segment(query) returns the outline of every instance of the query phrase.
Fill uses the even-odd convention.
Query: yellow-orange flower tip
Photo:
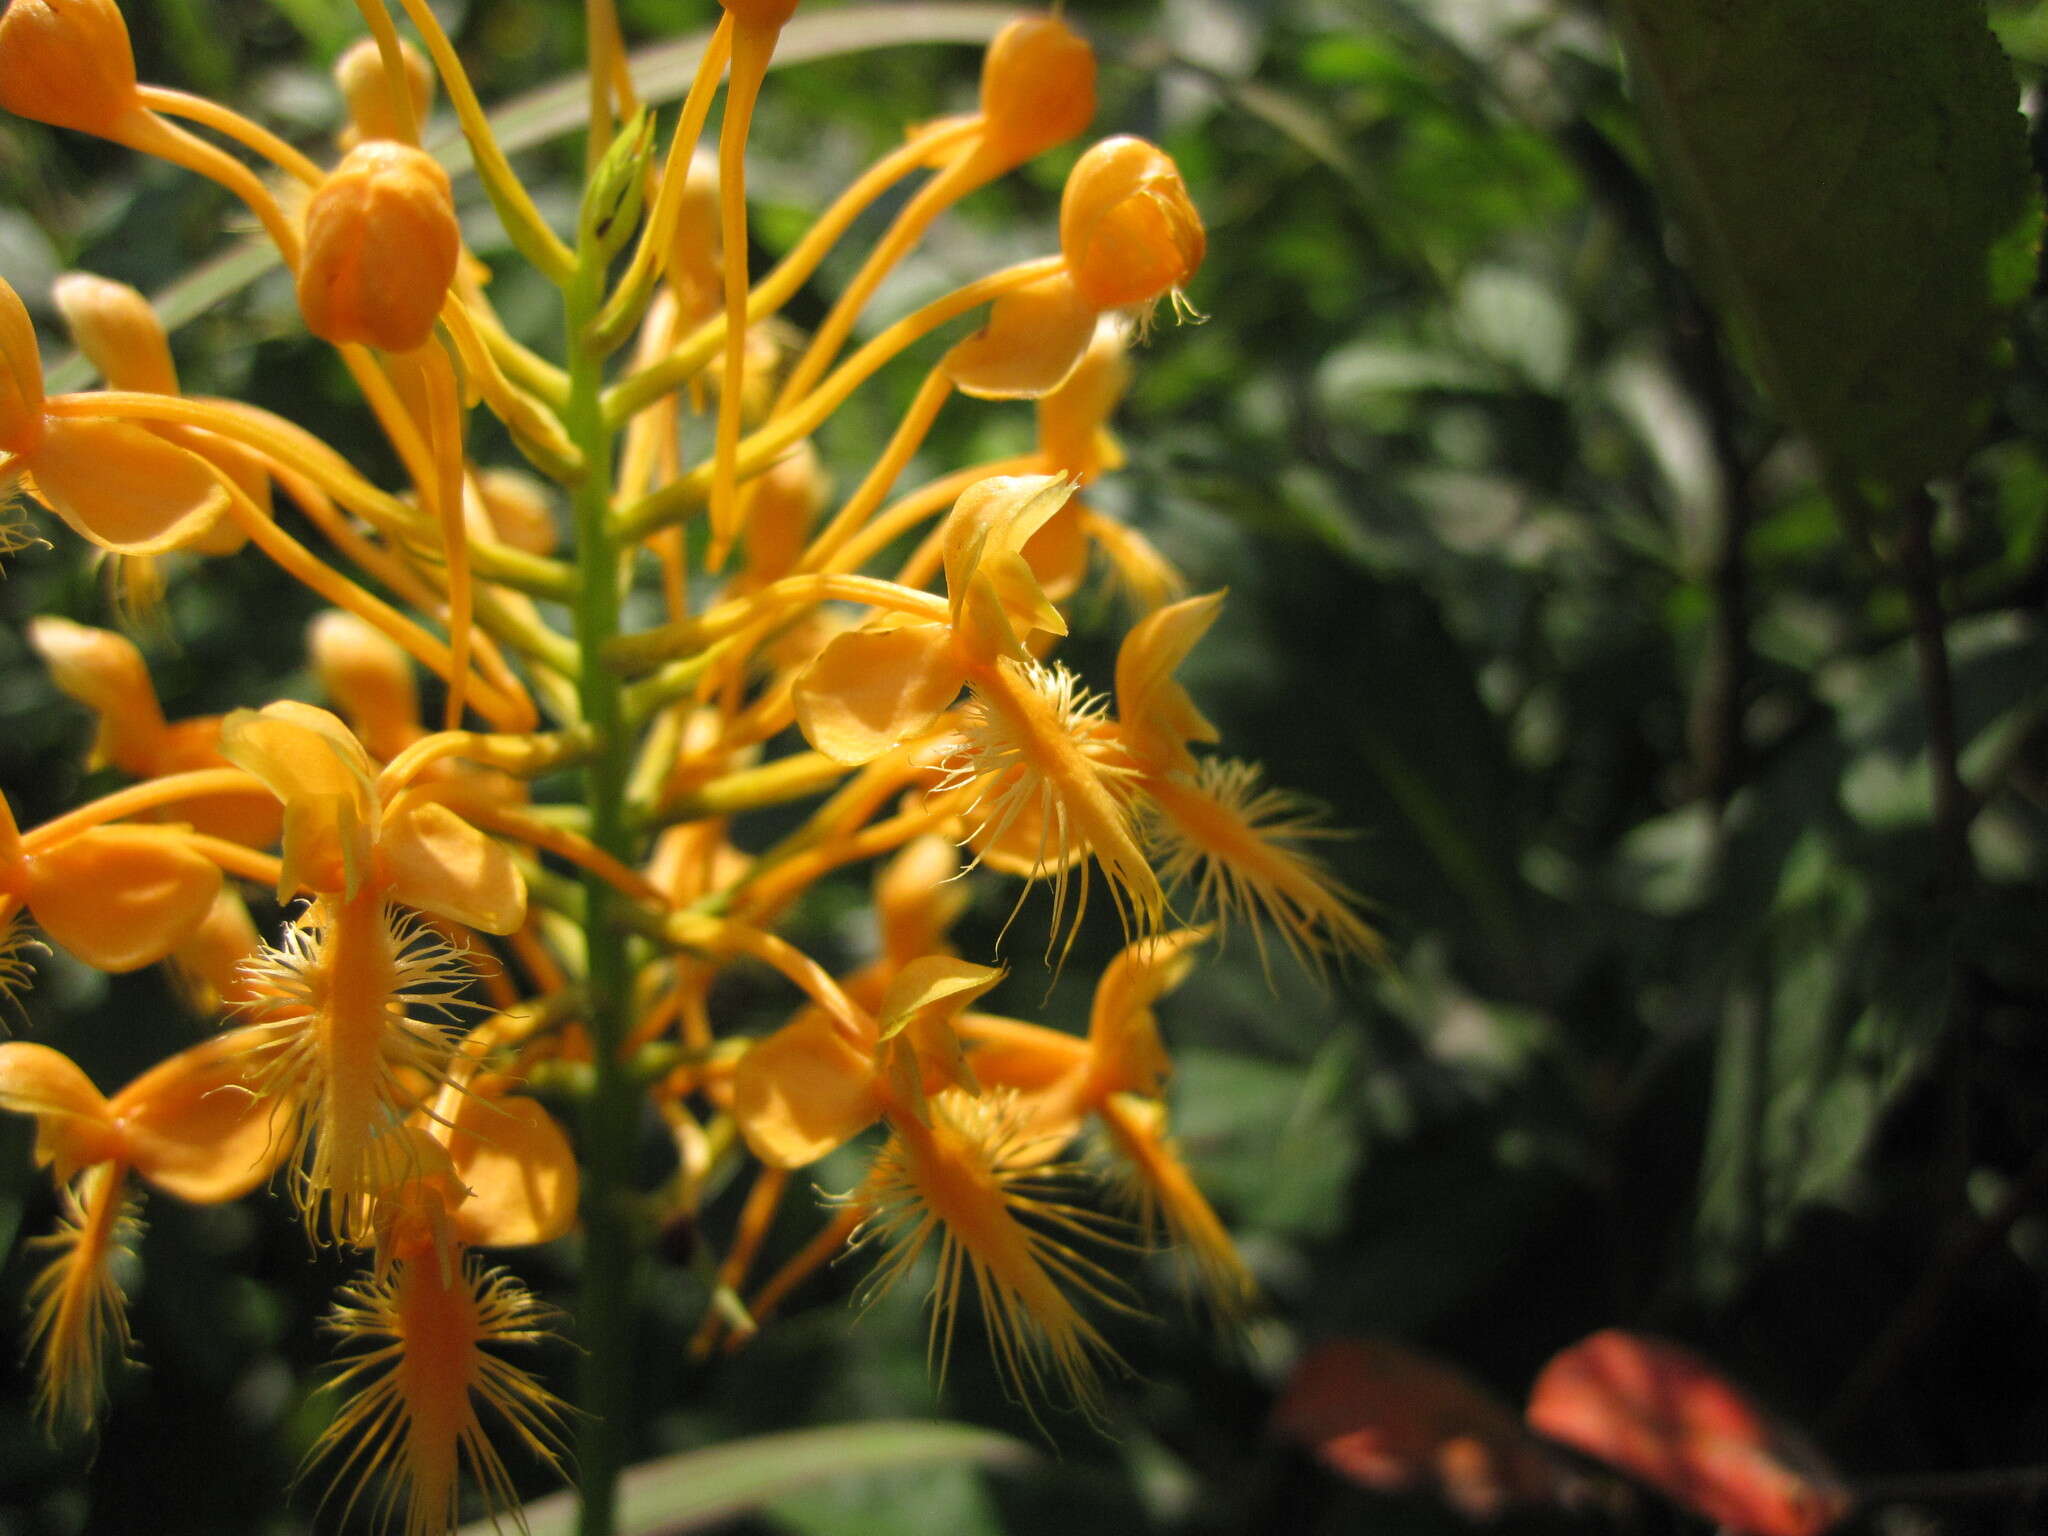
[[[75,343],[112,389],[172,395],[178,394],[178,379],[165,331],[145,296],[128,285],[82,272],[62,274],[53,285],[52,298]]]
[[[277,701],[259,711],[235,710],[221,722],[220,750],[230,761],[261,779],[285,807],[280,894],[344,895],[352,903],[366,887],[402,904],[493,934],[510,934],[524,922],[526,893],[523,877],[505,849],[440,802],[410,789],[381,804],[370,759],[358,737],[332,712],[294,701]]]
[[[1207,1304],[1217,1322],[1227,1327],[1239,1324],[1258,1302],[1258,1286],[1230,1234],[1196,1182],[1169,1133],[1166,1105],[1161,1101],[1132,1094],[1116,1094],[1103,1107],[1102,1118],[1109,1145],[1125,1176],[1119,1183],[1136,1208],[1141,1232],[1163,1227],[1183,1265],[1183,1274],[1191,1290]]]
[[[580,1198],[579,1168],[566,1135],[544,1106],[530,1098],[502,1096],[476,1086],[466,1088],[450,1084],[432,1110],[439,1123],[434,1129],[447,1148],[454,1177],[468,1193],[455,1210],[457,1236],[467,1245],[493,1247],[543,1244],[566,1234],[574,1224]]]
[[[971,1094],[980,1092],[953,1026],[957,1015],[1002,981],[1006,971],[942,954],[920,957],[906,964],[888,984],[877,1015],[878,1036],[885,1043],[901,1035],[909,1047],[909,1055],[893,1054],[900,1090],[917,1106],[927,1094],[954,1087]]]
[[[721,0],[721,5],[737,25],[756,30],[778,30],[787,23],[797,8],[799,0]]]
[[[115,0],[13,0],[0,20],[0,108],[36,121],[107,137],[113,137],[125,118],[139,109],[135,63],[126,24]]]
[[[1149,614],[1130,631],[1120,648],[1115,669],[1119,732],[1135,755],[1166,770],[1193,771],[1194,763],[1187,742],[1216,743],[1220,733],[1202,714],[1174,674],[1219,615],[1225,595],[1221,590],[1172,603]]]
[[[1005,165],[1019,164],[1084,132],[1096,112],[1096,61],[1090,45],[1057,15],[1019,17],[1000,30],[984,57],[979,99],[987,151]]]
[[[1139,138],[1120,136],[1097,143],[1078,160],[1065,184],[1060,215],[1060,243],[1067,267],[1082,295],[1099,310],[1142,308],[1182,288],[1200,266],[1206,250],[1205,230],[1177,168],[1167,153]]]
[[[525,922],[527,894],[524,878],[506,848],[421,789],[401,793],[387,806],[376,852],[381,883],[393,900],[485,933],[502,936],[516,932]]]
[[[151,1185],[189,1203],[212,1204],[238,1199],[266,1181],[276,1169],[285,1146],[273,1133],[270,1109],[244,1087],[245,1059],[240,1032],[231,1030],[210,1037],[152,1067],[114,1094],[107,1104],[107,1118],[120,1137],[120,1158]]]
[[[719,209],[719,179],[717,157],[709,148],[699,148],[688,165],[679,199],[675,230],[667,255],[666,274],[681,300],[685,317],[694,323],[716,311],[723,290],[723,251]]]
[[[447,174],[433,157],[409,145],[381,139],[355,146],[314,193],[305,215],[305,250],[298,274],[298,301],[310,332],[335,345],[360,343],[399,353],[417,349],[431,337],[437,315],[455,277],[462,241]]]
[[[790,1023],[751,1045],[734,1072],[732,1110],[737,1125],[753,1154],[768,1166],[789,1169],[805,1166],[856,1137],[882,1115],[883,1100],[872,1054],[850,1043],[838,1025],[819,1010],[808,1010]]]
[[[966,653],[985,662],[1002,655],[1021,663],[1029,658],[1022,644],[1036,630],[1064,636],[1067,624],[1047,597],[1023,552],[1035,534],[1065,507],[1075,487],[1065,476],[1003,476],[981,480],[962,492],[941,528],[942,556],[953,626]]]
[[[115,973],[135,970],[164,958],[198,930],[221,885],[220,869],[171,828],[116,825],[95,827],[29,856],[16,850],[0,870],[0,889],[22,901],[50,940],[92,968]]]
[[[202,924],[169,957],[177,990],[191,1013],[202,1018],[216,1018],[224,1008],[235,1006],[247,1000],[242,983],[242,966],[260,951],[262,941],[242,897],[232,885],[224,884]]]
[[[982,399],[1039,399],[1062,387],[1083,359],[1095,331],[1098,309],[1082,296],[1070,274],[1062,271],[1002,295],[994,302],[983,328],[950,349],[940,364],[950,381],[965,394]]]
[[[1140,613],[1153,611],[1185,594],[1188,584],[1184,576],[1159,548],[1137,530],[1113,518],[1090,511],[1082,517],[1085,534],[1107,557],[1113,582],[1123,590]]]
[[[837,762],[858,766],[928,731],[960,692],[965,677],[945,625],[927,624],[855,630],[834,637],[798,677],[791,693],[799,728],[812,747]]]
[[[958,880],[962,863],[958,846],[935,834],[927,834],[910,842],[883,867],[874,884],[876,914],[881,932],[883,955],[898,970],[915,958],[939,951],[948,931],[966,907],[970,895],[966,884]]]
[[[93,751],[94,764],[109,763],[139,777],[147,776],[166,725],[144,658],[133,642],[117,632],[79,624],[59,616],[43,615],[29,621],[28,642],[45,663],[58,690],[92,710],[100,720]]]
[[[103,417],[45,417],[41,365],[32,324],[14,289],[0,281],[0,450],[13,455],[35,494],[77,532],[103,549],[122,555],[154,554],[183,545],[214,527],[226,506],[227,496],[207,461],[139,425]]]
[[[350,1485],[340,1523],[345,1526],[363,1492],[381,1479],[383,1485],[371,1502],[376,1526],[400,1528],[407,1536],[439,1536],[456,1528],[464,1466],[479,1486],[491,1517],[518,1515],[518,1499],[507,1468],[488,1436],[481,1408],[489,1408],[492,1424],[560,1471],[567,1455],[562,1432],[568,1410],[537,1378],[495,1352],[500,1347],[550,1339],[556,1314],[533,1298],[508,1271],[485,1268],[474,1255],[446,1267],[432,1256],[393,1264],[385,1273],[344,1286],[325,1326],[358,1350],[329,1384],[349,1395],[312,1452],[308,1465],[333,1458],[336,1484]]]
[[[40,442],[44,429],[44,390],[40,355],[33,324],[15,289],[0,278],[0,450],[17,455],[29,454]]]
[[[405,140],[404,126],[386,80],[381,52],[375,38],[364,37],[345,50],[334,65],[333,76],[342,94],[348,123],[339,138],[344,152],[359,144],[380,140]],[[432,102],[435,79],[427,60],[408,42],[400,38],[399,48],[415,126],[424,123]]]
[[[0,1109],[32,1117],[37,1125],[33,1156],[38,1166],[50,1166],[55,1183],[66,1185],[85,1167],[116,1159],[121,1153],[120,1138],[110,1118],[107,1101],[78,1066],[62,1053],[37,1043],[17,1040],[0,1043]]]
[[[261,779],[285,806],[280,898],[311,892],[344,892],[352,896],[369,875],[378,819],[373,766],[362,745],[335,714],[288,699],[254,710],[237,710],[224,717],[219,746],[226,759]]]
[[[1090,1097],[1094,1103],[1113,1092],[1132,1092],[1156,1097],[1172,1069],[1151,1010],[1160,997],[1184,981],[1194,968],[1194,951],[1211,936],[1209,928],[1178,929],[1148,937],[1126,947],[1113,959],[1098,982],[1091,1009],[1088,1039],[1091,1058]]]

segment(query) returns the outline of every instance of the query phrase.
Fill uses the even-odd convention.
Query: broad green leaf
[[[783,30],[771,66],[776,68],[913,42],[921,43],[986,44],[1017,11],[1011,6],[943,0],[905,0],[796,15]],[[277,252],[265,241],[247,241],[208,260],[158,292],[152,301],[166,328],[173,330],[213,308],[278,264]],[[514,97],[490,115],[494,130],[506,154],[517,154],[584,126],[588,95],[581,75]],[[632,53],[631,68],[643,101],[653,107],[681,98],[687,91],[710,33],[705,31]],[[425,144],[457,177],[472,169],[469,150],[450,116],[429,126]],[[46,370],[46,386],[52,393],[80,389],[95,376],[83,357],[73,353]]]
[[[1977,4],[1850,0],[1824,5],[1766,0],[1621,0],[1616,10],[1638,95],[1679,216],[1705,279],[1731,317],[1757,374],[1792,423],[1816,445],[1835,488],[1871,483],[1895,497],[1956,466],[1985,421],[1997,372],[1994,358],[2007,310],[2027,288],[2040,219],[2014,78]]]
[[[965,1425],[908,1421],[878,1421],[788,1431],[688,1452],[629,1469],[620,1480],[617,1536],[667,1536],[698,1530],[759,1508],[799,1488],[828,1478],[965,1463],[987,1468],[1019,1468],[1037,1459],[1033,1450],[1006,1436]],[[533,1501],[523,1511],[529,1536],[568,1536],[576,1529],[577,1507],[573,1493],[565,1491]],[[488,1521],[465,1528],[461,1536],[484,1536],[493,1529]]]

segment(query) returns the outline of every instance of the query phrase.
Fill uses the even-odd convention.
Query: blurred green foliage
[[[2048,971],[2042,943],[2048,830],[2048,305],[2029,299],[2011,329],[2012,373],[1971,408],[1987,424],[1937,483],[1932,552],[1947,623],[1969,867],[1945,868],[1913,611],[1895,561],[1844,536],[1808,449],[1738,367],[1690,276],[1602,8],[1579,0],[1074,0],[1067,10],[1104,51],[1104,128],[1152,135],[1177,157],[1211,226],[1210,260],[1191,295],[1208,322],[1155,335],[1120,427],[1133,463],[1100,494],[1230,604],[1187,676],[1228,740],[1359,834],[1327,851],[1392,936],[1393,964],[1319,988],[1280,962],[1267,979],[1247,935],[1164,1008],[1183,1143],[1265,1283],[1271,1306],[1241,1341],[1214,1338],[1151,1276],[1156,1322],[1120,1321],[1114,1438],[1056,1420],[1057,1457],[1022,1475],[896,1474],[789,1495],[750,1528],[801,1533],[1409,1531],[1453,1528],[1448,1512],[1352,1491],[1265,1432],[1274,1386],[1303,1342],[1334,1332],[1392,1333],[1452,1359],[1516,1400],[1551,1352],[1614,1322],[1685,1336],[1809,1425],[1851,1473],[2032,1464],[2048,1432]],[[304,1530],[315,1500],[284,1489],[325,1414],[316,1318],[346,1267],[273,1206],[193,1211],[159,1200],[131,1287],[143,1370],[122,1375],[98,1446],[48,1445],[27,1415],[27,1377],[0,1351],[0,1536]],[[908,1290],[855,1318],[842,1265],[739,1358],[696,1369],[682,1349],[705,1300],[681,1233],[644,1296],[636,1457],[836,1420],[933,1415],[921,1314]],[[49,278],[76,265],[156,289],[216,251],[241,218],[213,189],[90,141],[0,123],[0,269],[45,320]],[[903,127],[970,100],[974,54],[890,34],[885,46],[786,70],[766,92],[752,155],[759,262]],[[144,77],[223,93],[302,143],[319,144],[338,114],[322,68],[356,31],[349,7],[322,0],[127,0]],[[310,689],[298,641],[311,601],[251,555],[180,571],[144,638],[172,717]],[[31,613],[107,621],[104,583],[63,539],[13,560],[0,593],[0,781],[25,824],[85,795],[86,719],[54,696],[19,636]],[[390,476],[337,366],[303,334],[276,273],[212,306],[175,338],[188,389],[261,400]],[[17,1025],[114,1085],[201,1030],[154,975],[105,979],[51,958]],[[1065,154],[977,197],[890,283],[878,315],[1048,244]],[[582,43],[572,0],[476,0],[443,8],[488,102],[572,72]],[[14,1316],[51,1198],[15,1124],[0,1125],[0,1315]],[[912,478],[1026,445],[1027,409],[950,409]],[[915,387],[913,366],[842,410],[822,449],[848,486]],[[998,995],[997,1006],[1077,1025],[1113,933],[1092,931],[1050,997]],[[1993,16],[2032,103],[2048,60],[2048,6],[1999,0]],[[946,1412],[1031,1436],[973,1350],[958,1352]],[[845,960],[864,944],[851,883],[804,909],[806,944]],[[571,139],[521,158],[549,214],[565,222],[581,149]],[[634,42],[704,27],[708,2],[624,0]],[[1927,1530],[2021,1530],[2029,1512],[2010,1501],[1920,1509]],[[546,342],[548,295],[510,264],[494,292],[511,323]],[[1073,659],[1102,680],[1126,618],[1109,604],[1085,615]],[[779,995],[739,977],[719,1001],[734,1016],[772,1020]],[[520,1264],[542,1293],[567,1296],[573,1251]],[[470,235],[487,261],[508,255],[472,185]],[[816,320],[844,262],[792,306],[796,324]],[[817,1216],[796,1201],[772,1246],[793,1250]],[[992,941],[1010,897],[991,889],[970,921]]]

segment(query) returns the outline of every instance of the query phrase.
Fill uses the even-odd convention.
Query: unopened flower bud
[[[883,869],[874,882],[875,906],[885,954],[898,967],[943,949],[946,932],[966,907],[969,892],[966,883],[959,880],[962,862],[958,846],[937,834],[927,834],[906,845]]]
[[[979,99],[988,149],[1006,164],[1019,164],[1082,133],[1096,114],[1096,62],[1090,45],[1055,15],[1014,19],[999,32],[985,55]]]
[[[44,395],[39,351],[32,322],[16,292],[0,278],[0,450],[17,454],[29,452],[42,437]]]
[[[103,377],[110,389],[171,395],[178,394],[178,381],[166,334],[147,299],[131,286],[76,271],[57,278],[51,295],[75,343]]]
[[[334,66],[334,78],[344,98],[348,124],[339,138],[344,150],[375,140],[409,141],[388,86],[381,52],[374,38],[364,38],[349,47]],[[412,45],[400,39],[399,49],[415,125],[425,121],[433,98],[434,76],[426,60]]]
[[[366,343],[391,352],[410,352],[432,336],[434,323],[454,277],[462,246],[448,176],[431,156],[412,146],[381,140],[357,145],[325,180],[306,209],[304,255],[298,276],[298,302],[310,332],[334,344]]]
[[[422,735],[417,687],[410,659],[392,640],[357,616],[340,610],[328,610],[316,616],[308,626],[308,648],[314,669],[328,698],[337,706],[374,757],[388,761]]]
[[[755,581],[769,581],[794,569],[803,552],[812,522],[825,499],[828,482],[810,442],[806,439],[768,468],[757,481],[743,535],[748,577]]]
[[[679,201],[675,232],[670,246],[666,271],[689,321],[698,322],[716,311],[722,294],[722,242],[719,212],[719,185],[716,155],[701,149],[689,163]]]
[[[1170,156],[1144,140],[1121,136],[1098,143],[1077,162],[1066,183],[1059,219],[1062,253],[1081,293],[1100,310],[1145,305],[1181,287],[1200,265],[1207,246],[1202,221]]]
[[[0,20],[0,107],[28,119],[108,137],[124,118],[138,109],[136,70],[126,24],[114,0],[14,0]]]
[[[516,469],[492,468],[479,473],[476,483],[492,529],[499,541],[527,553],[544,556],[553,553],[560,536],[549,495],[539,480]]]

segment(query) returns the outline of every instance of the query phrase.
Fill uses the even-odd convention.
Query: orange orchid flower
[[[139,1231],[125,1181],[131,1171],[159,1190],[192,1203],[222,1203],[249,1193],[272,1174],[278,1151],[261,1104],[241,1086],[241,1058],[232,1034],[208,1039],[149,1070],[107,1099],[69,1058],[45,1046],[17,1040],[0,1044],[0,1109],[31,1115],[36,1122],[35,1156],[62,1189],[66,1209],[57,1234],[36,1241],[54,1254],[31,1287],[32,1335],[39,1361],[38,1407],[48,1424],[89,1428],[103,1395],[108,1351],[125,1352],[127,1329],[114,1264]]]
[[[1210,936],[1203,928],[1153,936],[1129,946],[1112,961],[1097,986],[1085,1039],[1012,1019],[970,1013],[958,1025],[972,1068],[990,1091],[1008,1090],[1017,1095],[1018,1116],[1041,1136],[1042,1155],[1053,1156],[1092,1118],[1099,1122],[1145,1230],[1162,1229],[1186,1262],[1196,1289],[1221,1320],[1239,1319],[1256,1298],[1256,1285],[1225,1228],[1180,1157],[1170,1137],[1164,1091],[1171,1067],[1152,1008],[1161,995],[1181,984],[1192,971],[1195,949]]]
[[[932,731],[965,684],[974,700],[949,782],[963,784],[988,774],[995,786],[977,813],[986,836],[998,841],[1021,815],[1035,814],[1044,845],[1038,862],[1055,880],[1055,927],[1065,912],[1068,868],[1084,850],[1102,866],[1121,912],[1142,931],[1156,926],[1164,910],[1164,896],[1138,842],[1125,783],[1128,773],[1108,735],[1094,729],[1101,707],[1063,669],[1038,663],[1024,644],[1034,634],[1064,635],[1066,627],[1022,553],[1033,535],[1064,505],[1072,486],[1062,478],[1039,476],[988,479],[964,491],[943,528],[948,617],[943,622],[885,623],[841,635],[829,643],[795,683],[797,719],[812,746],[837,761],[859,764]],[[1085,866],[1075,922],[1086,907]]]
[[[1186,599],[1153,612],[1130,632],[1120,649],[1116,671],[1117,735],[1139,775],[1151,817],[1146,833],[1168,885],[1193,887],[1200,907],[1222,930],[1232,918],[1267,920],[1302,963],[1314,970],[1327,955],[1376,959],[1383,953],[1382,940],[1357,912],[1357,899],[1299,846],[1332,835],[1301,799],[1264,784],[1256,764],[1193,756],[1188,743],[1217,741],[1216,731],[1173,675],[1219,613],[1222,593]],[[1264,958],[1263,930],[1254,925],[1254,937]]]

